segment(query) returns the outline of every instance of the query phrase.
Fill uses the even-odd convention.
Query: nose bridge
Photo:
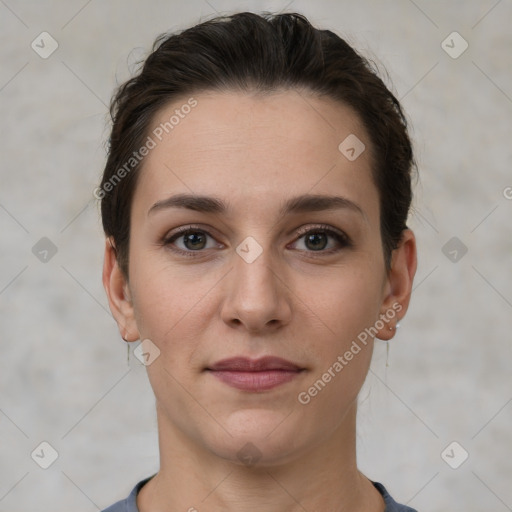
[[[268,323],[287,322],[290,312],[286,291],[279,276],[272,250],[267,242],[261,244],[253,237],[247,237],[236,247],[233,262],[233,269],[230,273],[230,288],[226,298],[224,313],[224,320],[233,323],[241,323],[251,330],[263,329]]]
[[[264,299],[267,304],[276,296],[276,277],[272,267],[272,252],[268,243],[262,245],[253,237],[249,236],[242,241],[236,248],[236,253],[233,276],[235,283],[236,292],[240,293],[248,304],[254,301],[258,303],[258,299]],[[260,303],[254,305],[263,306]]]

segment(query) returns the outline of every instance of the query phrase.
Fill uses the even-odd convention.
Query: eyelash
[[[312,254],[319,253],[319,256],[312,256],[315,257],[321,257],[321,255],[332,254],[338,252],[343,248],[351,247],[352,243],[350,239],[345,233],[336,231],[328,226],[326,225],[319,225],[305,229],[301,229],[297,234],[297,241],[308,234],[319,233],[334,237],[341,247],[341,248],[317,251],[305,251]],[[162,240],[162,245],[167,246],[174,252],[189,257],[197,257],[206,250],[199,250],[195,251],[191,250],[185,251],[176,247],[172,247],[172,243],[179,238],[187,234],[200,232],[212,238],[214,238],[209,232],[199,227],[193,226],[192,225],[179,228],[176,232]]]

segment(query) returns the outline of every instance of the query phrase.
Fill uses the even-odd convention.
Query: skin
[[[355,446],[357,396],[368,371],[373,348],[373,339],[306,405],[299,403],[298,394],[309,389],[349,348],[358,335],[399,303],[401,309],[376,335],[383,341],[393,338],[395,325],[406,313],[417,263],[414,233],[406,229],[399,247],[393,252],[391,270],[386,269],[382,247],[378,193],[371,176],[371,144],[356,114],[343,104],[290,89],[266,95],[235,92],[205,92],[194,96],[199,104],[146,156],[132,204],[128,280],[121,272],[109,239],[106,244],[103,280],[112,312],[126,341],[151,339],[161,354],[146,370],[156,397],[161,466],[159,473],[142,488],[136,501],[141,512],[172,511],[250,511],[287,512],[324,510],[382,512],[385,504],[376,489],[357,469]],[[229,387],[204,369],[215,362],[235,355],[256,358],[271,354],[291,361],[306,369],[291,381],[267,391],[254,393]],[[359,207],[278,215],[285,200],[304,194],[343,196]],[[182,208],[159,208],[147,213],[154,204],[178,193],[212,196],[224,201],[229,209],[223,213],[200,212]],[[351,132],[366,144],[366,149],[355,161],[349,161],[337,148]],[[263,249],[257,260],[247,263],[235,250],[250,235]],[[309,244],[305,231],[319,232],[319,223],[346,234],[352,242],[348,246],[325,234]],[[180,227],[192,224],[203,238],[195,245],[182,236],[167,246],[163,241]],[[236,454],[250,441],[261,454],[255,465],[246,466]],[[161,109],[153,126],[168,119],[188,98]],[[171,246],[192,253],[192,258],[172,251]]]

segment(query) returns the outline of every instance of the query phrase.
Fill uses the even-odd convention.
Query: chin
[[[290,411],[281,412],[258,409],[252,409],[234,412],[221,423],[231,435],[224,433],[221,438],[211,439],[210,449],[216,455],[231,462],[250,467],[275,466],[289,462],[305,450],[309,444],[305,430],[293,421],[287,422],[286,419]]]

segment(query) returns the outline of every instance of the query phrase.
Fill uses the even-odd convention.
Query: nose
[[[271,250],[266,249],[252,262],[247,261],[235,252],[233,258],[233,269],[229,272],[225,286],[225,297],[221,310],[222,320],[232,328],[243,328],[251,333],[262,333],[274,331],[289,323],[292,314],[291,303],[291,290],[286,284],[286,276],[272,260]]]

